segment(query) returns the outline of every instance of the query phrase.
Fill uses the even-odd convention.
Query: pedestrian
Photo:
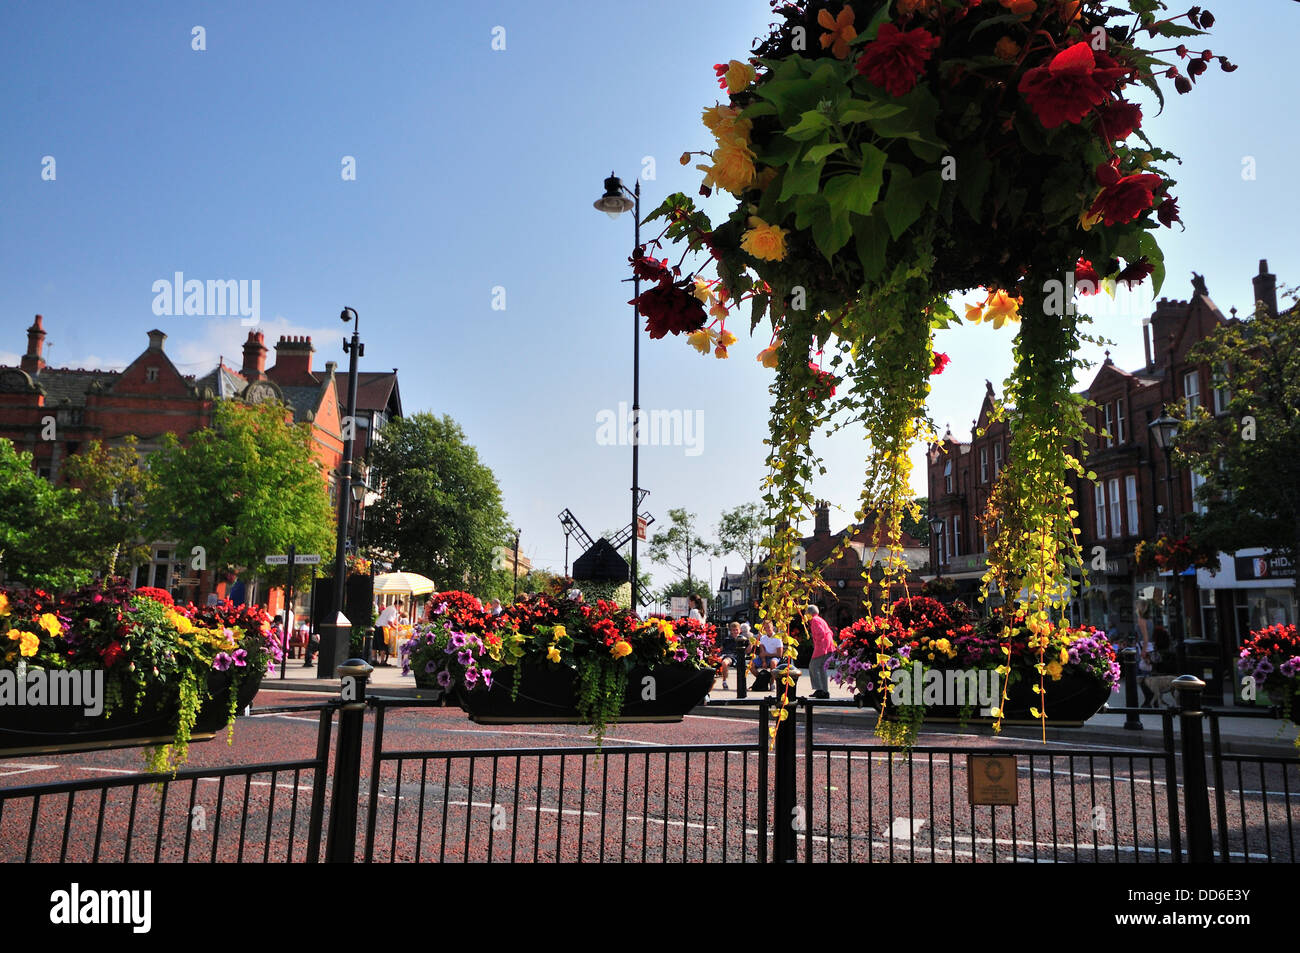
[[[503,611],[502,603],[499,599],[493,598],[489,605],[491,615],[496,616],[500,616]]]
[[[814,691],[812,697],[819,699],[830,699],[826,667],[836,647],[834,634],[829,626],[821,616],[819,608],[815,605],[810,605],[805,609],[808,619],[807,625],[811,635],[813,647],[809,670]]]
[[[730,667],[736,660],[738,649],[738,641],[740,637],[740,624],[734,621],[729,624],[720,641],[720,665],[717,675],[722,681],[722,688],[727,688],[727,677]]]
[[[691,607],[688,615],[688,619],[701,622],[705,621],[704,610],[704,603],[701,597],[697,595],[691,595],[688,599],[688,603]]]
[[[750,670],[757,678],[752,688],[756,691],[767,691],[773,686],[773,674],[776,670],[779,660],[784,656],[784,646],[781,639],[777,637],[773,623],[769,619],[762,622],[762,631],[755,656],[751,664]]]
[[[1138,651],[1137,669],[1139,685],[1143,693],[1143,700],[1140,707],[1154,707],[1156,696],[1149,684],[1149,678],[1155,674],[1159,656],[1155,643],[1151,638],[1144,635],[1137,645]]]
[[[397,624],[400,617],[399,610],[396,604],[389,604],[380,613],[375,622],[374,629],[374,656],[380,660],[375,663],[382,667],[389,665],[389,648],[386,629]]]

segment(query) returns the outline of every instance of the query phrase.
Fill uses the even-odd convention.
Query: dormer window
[[[157,367],[146,367],[146,382],[150,383],[158,381],[159,371]]]

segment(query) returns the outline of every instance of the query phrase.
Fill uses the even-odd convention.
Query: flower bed
[[[268,638],[269,622],[263,609],[223,603],[211,606],[176,606],[158,590],[134,590],[118,579],[56,597],[40,590],[0,591],[0,632],[4,632],[0,670],[10,671],[5,684],[45,682],[56,672],[83,673],[76,678],[102,678],[102,710],[88,715],[85,706],[54,706],[55,699],[41,699],[40,708],[0,705],[0,745],[7,748],[170,739],[151,748],[147,757],[152,770],[173,770],[187,759],[191,734],[231,727],[238,711],[250,702],[264,674],[272,670],[282,651]]]
[[[998,725],[1003,718],[1013,721],[1040,720],[1046,708],[1065,723],[1080,723],[1098,711],[1119,681],[1120,671],[1114,647],[1100,630],[1058,626],[1044,643],[1025,626],[1023,615],[1007,618],[1000,612],[977,622],[960,602],[948,607],[929,597],[914,597],[896,602],[890,615],[865,618],[840,632],[835,680],[856,689],[866,702],[881,709],[881,735],[897,743],[910,744],[924,718],[955,718],[963,722],[983,717]],[[956,699],[944,694],[957,684],[964,687]],[[886,714],[895,724],[885,724]]]
[[[432,603],[403,654],[403,671],[415,673],[418,685],[446,692],[474,716],[495,721],[560,721],[589,724],[598,746],[608,726],[618,722],[625,711],[639,720],[677,721],[708,692],[717,660],[715,627],[694,620],[638,619],[633,613],[602,599],[591,603],[544,594],[524,603],[516,603],[496,616],[463,601]],[[655,701],[662,691],[673,697],[673,704],[632,711],[639,703]]]

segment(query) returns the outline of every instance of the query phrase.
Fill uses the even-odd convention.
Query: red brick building
[[[1168,626],[1173,580],[1169,574],[1141,573],[1133,563],[1136,544],[1169,531],[1169,517],[1203,510],[1192,494],[1201,479],[1186,468],[1173,467],[1172,482],[1166,486],[1164,454],[1153,441],[1149,424],[1177,402],[1218,414],[1226,411],[1230,386],[1217,369],[1189,361],[1188,352],[1221,325],[1237,319],[1235,309],[1226,317],[1208,294],[1203,278],[1194,276],[1190,300],[1161,299],[1143,328],[1145,364],[1132,370],[1121,369],[1108,356],[1083,393],[1096,405],[1087,411],[1099,432],[1079,454],[1098,482],[1071,480],[1079,516],[1080,542],[1088,562],[1097,566],[1071,609],[1072,619],[1127,636],[1144,627]],[[970,442],[957,441],[949,432],[928,451],[932,525],[942,529],[931,535],[942,575],[955,580],[961,595],[976,591],[984,571],[986,547],[981,521],[990,491],[1011,444],[1005,424],[987,424],[995,395],[989,382]],[[1225,663],[1251,629],[1276,622],[1296,621],[1294,568],[1274,565],[1263,550],[1220,555],[1220,572],[1190,571],[1179,580],[1186,638],[1218,641]],[[1277,313],[1276,280],[1263,260],[1253,282],[1253,298]],[[1252,566],[1262,560],[1267,567],[1261,576]]]
[[[267,351],[262,332],[250,331],[243,345],[243,360],[238,370],[223,363],[198,379],[181,374],[164,351],[165,333],[149,330],[147,348],[122,371],[47,367],[42,355],[46,331],[40,314],[27,332],[27,347],[18,367],[0,367],[0,436],[10,439],[18,450],[32,453],[38,474],[57,482],[63,460],[94,440],[110,446],[134,435],[143,454],[159,448],[164,432],[184,436],[210,425],[218,399],[283,403],[294,421],[312,423],[314,453],[336,506],[335,486],[343,450],[342,420],[346,378],[336,374],[337,364],[330,360],[321,372],[313,369],[311,337],[282,337],[275,347],[275,365],[266,368]],[[356,458],[364,463],[374,435],[389,417],[402,415],[395,369],[391,372],[359,374]],[[135,583],[169,589],[179,598],[202,599],[214,588],[224,592],[225,583],[211,580],[209,572],[197,580],[169,541],[155,542],[152,562],[133,568]]]

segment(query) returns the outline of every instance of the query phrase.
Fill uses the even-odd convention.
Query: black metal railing
[[[315,758],[225,767],[185,768],[174,773],[127,773],[119,776],[0,789],[0,860],[30,862],[314,862],[319,861],[334,703],[253,710],[255,715],[314,712],[319,714]]]
[[[1208,765],[1214,796],[1214,840],[1218,862],[1298,862],[1300,858],[1300,758],[1294,755],[1286,757],[1228,753],[1223,750],[1220,722],[1224,717],[1274,718],[1269,712],[1230,712],[1207,710],[1210,742]]]

